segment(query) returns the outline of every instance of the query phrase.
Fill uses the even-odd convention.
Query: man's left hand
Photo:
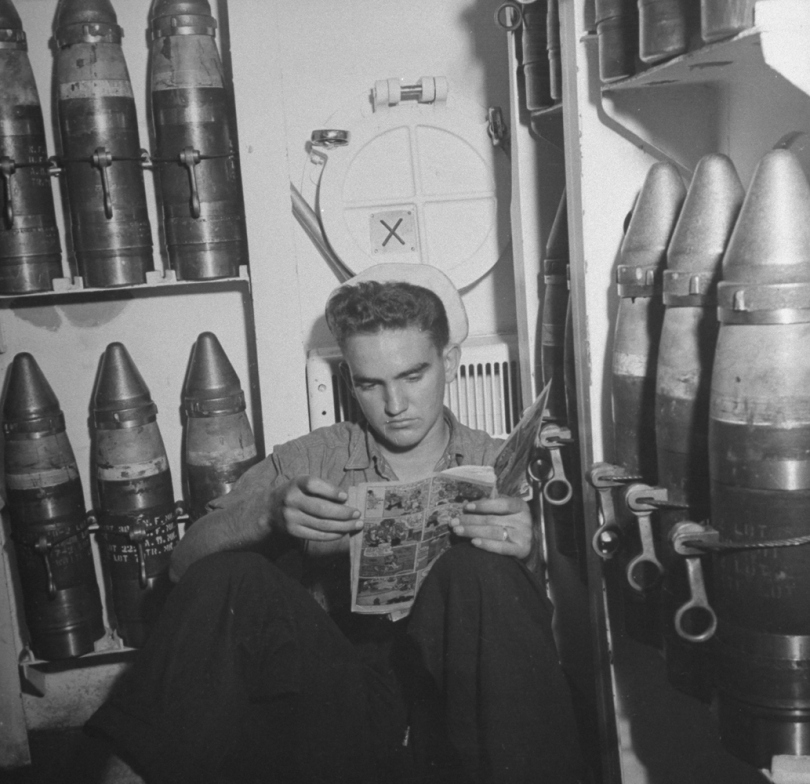
[[[502,497],[493,499],[485,499],[465,504],[459,521],[451,528],[456,535],[470,539],[474,546],[496,553],[513,556],[522,560],[528,558],[532,550],[533,533],[532,518],[528,505],[522,499],[511,497]]]

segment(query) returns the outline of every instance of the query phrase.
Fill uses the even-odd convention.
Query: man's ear
[[[450,383],[456,376],[461,359],[461,347],[457,344],[451,344],[444,350],[443,359],[445,374],[445,379],[446,383]]]
[[[347,363],[343,360],[341,360],[338,367],[340,375],[347,385],[352,396],[356,398],[351,372]]]

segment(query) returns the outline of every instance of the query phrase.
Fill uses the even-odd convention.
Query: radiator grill
[[[518,355],[515,336],[488,336],[469,339],[463,346],[462,361],[455,379],[448,385],[445,396],[445,403],[462,423],[471,427],[484,430],[494,436],[506,436],[519,420],[523,409],[521,399]],[[307,363],[307,377],[310,423],[312,429],[344,421],[358,421],[359,409],[347,383],[339,372],[340,354],[337,348],[313,350],[309,353]]]

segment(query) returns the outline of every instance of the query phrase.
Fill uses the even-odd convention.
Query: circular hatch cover
[[[470,285],[483,276],[498,260],[509,243],[509,166],[507,156],[493,145],[487,131],[486,112],[478,107],[482,122],[448,104],[424,104],[409,102],[376,111],[351,126],[348,145],[330,148],[318,191],[318,207],[326,238],[343,263],[355,274],[375,264],[387,262],[428,263],[444,271],[459,289]]]

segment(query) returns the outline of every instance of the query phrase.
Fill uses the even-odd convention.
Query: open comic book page
[[[527,408],[518,423],[502,446],[496,458],[494,469],[497,480],[498,495],[527,498],[531,492],[528,476],[528,471],[544,420],[550,388],[550,382],[545,386],[532,405]]]
[[[466,503],[494,495],[493,481],[465,477],[454,472],[435,474],[421,481],[408,483],[396,482],[364,483],[350,490],[348,503],[361,511],[364,527],[351,541],[352,585],[352,612],[390,615],[401,618],[411,606],[419,587],[435,560],[450,546],[451,522]]]

